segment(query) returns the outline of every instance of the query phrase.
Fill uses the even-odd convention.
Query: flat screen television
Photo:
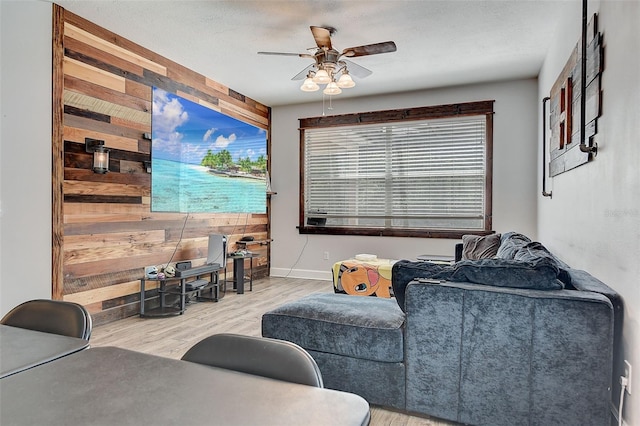
[[[265,130],[239,120],[159,88],[153,87],[151,167],[151,211],[157,212],[266,213],[267,142]]]

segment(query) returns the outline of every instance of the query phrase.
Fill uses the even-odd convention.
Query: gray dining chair
[[[306,350],[291,342],[270,338],[247,336],[235,334],[217,334],[208,337],[195,344],[183,355],[182,360],[271,378],[289,382],[302,384],[322,388],[323,382],[321,373],[315,361]]]
[[[71,302],[42,299],[37,299],[25,302],[15,307],[4,316],[0,322],[1,324],[11,326],[43,332],[68,336],[89,340],[92,332],[92,319],[90,315],[82,305]]]

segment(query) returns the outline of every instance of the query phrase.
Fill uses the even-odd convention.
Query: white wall
[[[334,98],[332,110],[325,113],[340,114],[495,99],[494,112],[493,228],[498,232],[514,230],[536,237],[537,209],[536,205],[537,129],[538,109],[537,98],[537,81],[533,79],[522,80],[354,99]],[[360,253],[372,253],[381,258],[412,259],[421,254],[453,256],[456,240],[365,236],[302,235],[297,231],[299,208],[299,143],[298,118],[322,116],[322,101],[310,104],[272,108],[272,189],[278,193],[272,199],[272,275],[324,279],[331,279],[330,270],[333,263]],[[320,92],[308,95],[321,100]],[[329,260],[323,260],[324,251],[329,253]]]
[[[1,54],[0,79],[0,316],[22,301],[34,298],[51,298],[51,127],[52,11],[51,4],[45,2],[0,0],[0,50]]]
[[[640,32],[640,1],[603,1],[599,3],[590,3],[589,16],[597,11],[599,18],[599,27],[604,37],[605,67],[602,78],[603,101],[602,116],[598,121],[597,142],[600,149],[595,161],[550,179],[549,184],[554,197],[538,200],[538,233],[541,241],[573,267],[586,270],[620,293],[624,301],[623,344],[624,358],[630,361],[635,371],[640,372],[640,228]],[[568,58],[570,49],[576,44],[580,36],[580,9],[577,5],[574,12],[556,38],[557,44],[549,51],[540,75],[539,100],[548,95],[551,87]],[[633,395],[627,395],[624,417],[628,425],[640,425],[640,374],[635,373]],[[619,386],[615,384],[613,401],[618,401]]]

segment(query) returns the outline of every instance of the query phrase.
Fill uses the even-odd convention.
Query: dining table
[[[288,382],[115,347],[104,346],[90,348],[10,376],[0,380],[0,422],[3,426],[16,425],[137,425],[146,424],[187,426],[194,425],[278,425],[347,425],[360,426],[367,425],[370,420],[369,404],[360,396],[350,393]]]
[[[0,324],[0,379],[17,373],[55,360],[87,348],[89,344],[88,340],[16,327]]]

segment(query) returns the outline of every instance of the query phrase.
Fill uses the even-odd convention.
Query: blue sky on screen
[[[248,157],[254,162],[260,155],[266,156],[266,134],[264,130],[228,116],[158,88],[153,87],[152,123],[152,156],[156,158],[177,161],[192,164],[199,164],[209,149],[215,154],[226,148],[231,154],[233,161]]]

